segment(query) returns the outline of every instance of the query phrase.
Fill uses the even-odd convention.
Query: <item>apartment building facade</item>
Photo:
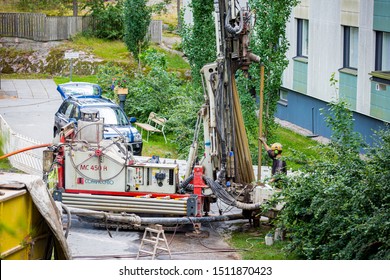
[[[313,135],[331,136],[331,131],[327,126],[321,111],[322,107],[325,111],[329,102],[341,99],[346,101],[349,107],[354,112],[354,130],[362,134],[367,143],[372,143],[373,131],[383,128],[385,124],[390,122],[390,0],[301,0],[300,4],[294,8],[290,20],[287,24],[287,36],[290,43],[290,47],[287,53],[289,64],[283,75],[283,84],[280,90],[280,99],[276,116],[281,119],[286,120],[312,131]],[[338,82],[332,85],[330,80],[332,76]]]
[[[374,131],[381,129],[390,121],[390,0],[302,0],[293,10],[286,29],[290,47],[286,55],[290,63],[284,73],[276,117],[290,122],[312,131],[313,135],[331,136],[332,132],[325,122],[321,109],[327,110],[329,102],[341,99],[346,101],[354,114],[354,129],[362,135],[367,143],[372,143]],[[184,0],[185,20],[188,23],[192,22],[191,10],[187,8],[191,0]],[[246,5],[247,0],[240,0],[240,5]],[[332,76],[336,82],[333,86],[330,80]]]

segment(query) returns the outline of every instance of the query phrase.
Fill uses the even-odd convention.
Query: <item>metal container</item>
[[[15,185],[16,189],[6,189],[0,188],[0,259],[10,260],[45,259],[51,255],[52,245],[49,241],[51,234],[50,229],[34,204],[27,190],[19,185]]]
[[[273,245],[274,242],[272,234],[267,234],[265,237],[265,244],[269,246]]]

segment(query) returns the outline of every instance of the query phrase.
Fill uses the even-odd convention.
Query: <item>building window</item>
[[[358,63],[358,28],[356,27],[344,26],[344,39],[343,60],[343,67],[346,68],[350,68],[357,69]]]
[[[389,32],[385,32],[377,31],[376,34],[376,43],[375,64],[375,70],[378,71],[389,71],[390,69],[390,34]]]
[[[280,90],[279,88],[279,99],[278,103],[284,106],[287,106],[288,104],[288,91],[285,89],[281,88]]]
[[[297,19],[297,56],[309,57],[308,56],[308,45],[309,25],[309,21],[304,19]]]

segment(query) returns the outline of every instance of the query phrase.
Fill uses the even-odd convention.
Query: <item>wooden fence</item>
[[[0,36],[9,37],[16,37],[25,38],[37,41],[53,41],[70,39],[74,34],[85,31],[94,24],[91,17],[49,17],[44,14],[32,13],[0,13]],[[149,37],[152,42],[161,43],[162,37],[162,21],[152,21],[149,28]]]
[[[160,20],[152,20],[149,26],[149,37],[150,41],[156,43],[161,44],[162,42],[162,21]]]

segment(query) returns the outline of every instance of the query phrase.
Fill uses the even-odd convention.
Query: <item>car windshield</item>
[[[101,108],[96,108],[99,112],[100,118],[104,120],[104,124],[111,125],[128,125],[128,120],[124,113],[119,108],[105,107],[99,107]]]
[[[99,86],[92,84],[74,83],[70,83],[68,84],[64,84],[60,85],[61,90],[63,91],[66,96],[78,95],[83,96],[99,96],[100,94]]]

